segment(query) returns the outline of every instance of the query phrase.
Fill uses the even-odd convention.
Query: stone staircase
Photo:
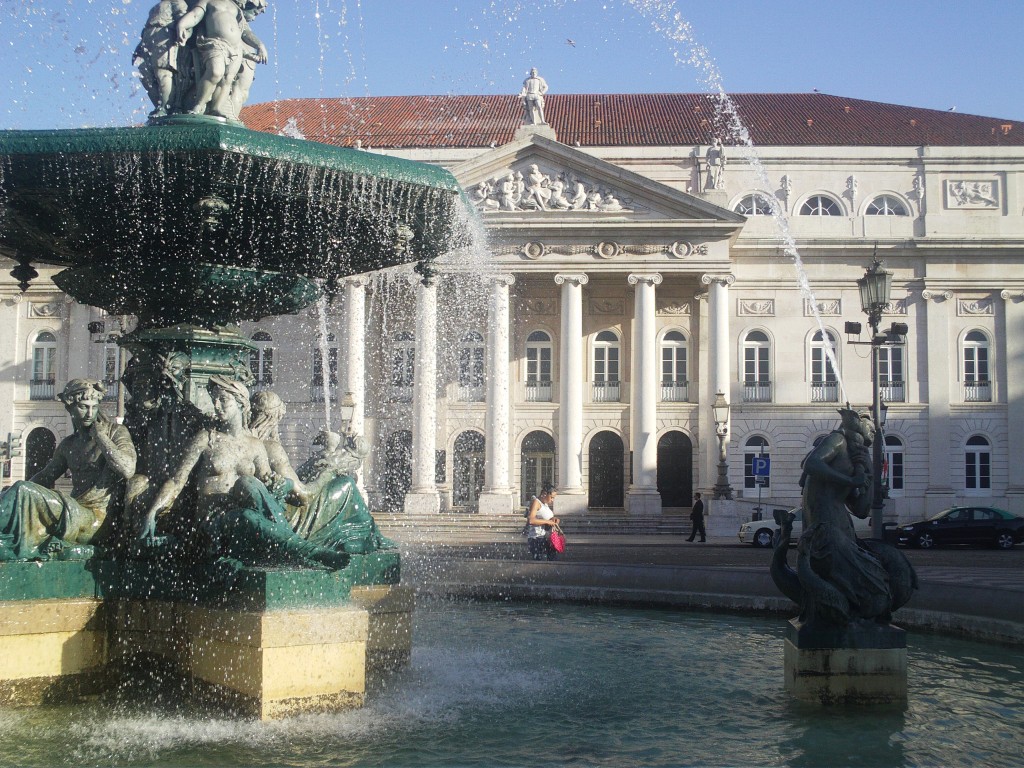
[[[383,534],[401,542],[420,541],[457,541],[461,542],[520,541],[525,519],[520,510],[510,514],[487,514],[445,511],[429,515],[419,514],[375,512],[374,517]],[[581,513],[560,515],[563,529],[569,534],[602,535],[688,535],[690,530],[689,509],[666,509],[660,517],[631,518],[623,509],[596,509]]]

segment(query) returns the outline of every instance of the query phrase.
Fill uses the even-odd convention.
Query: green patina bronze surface
[[[416,262],[424,267],[456,242],[456,208],[463,204],[454,176],[437,166],[258,132],[202,117],[177,117],[165,125],[135,128],[0,132],[0,243],[22,263],[48,263],[74,267],[60,285],[76,298],[114,312],[127,311],[157,325],[189,321],[207,324],[263,317],[295,309],[313,299],[312,288],[297,277],[335,281],[346,276]],[[262,277],[248,292],[240,287],[247,273],[217,267],[251,269],[279,274]],[[123,296],[122,284],[138,297]]]

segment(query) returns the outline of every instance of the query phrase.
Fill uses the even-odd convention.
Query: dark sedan
[[[995,546],[1001,549],[1009,549],[1024,540],[1024,519],[998,508],[974,506],[964,506],[947,509],[926,520],[899,526],[897,530],[897,541],[900,545],[924,548],[946,545],[962,545]]]

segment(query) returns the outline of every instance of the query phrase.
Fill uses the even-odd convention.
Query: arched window
[[[770,452],[768,440],[762,436],[753,436],[746,441],[744,449],[744,489],[754,489],[759,485],[763,488],[770,488],[770,477],[762,474],[755,475],[755,460],[769,458]]]
[[[967,440],[965,451],[965,491],[970,492],[979,492],[991,490],[991,451],[989,441],[984,436],[974,435]]]
[[[458,372],[458,400],[465,402],[479,402],[484,400],[484,384],[485,350],[483,337],[479,332],[471,331],[463,335],[460,342]]]
[[[884,455],[882,476],[884,485],[891,491],[898,492],[904,490],[904,448],[903,443],[898,437],[891,435],[886,435],[884,445]]]
[[[32,377],[30,381],[30,400],[52,400],[55,396],[55,389],[57,346],[57,339],[53,332],[43,331],[36,336],[32,346]]]
[[[663,336],[661,347],[661,359],[662,369],[661,373],[662,401],[686,402],[688,398],[687,351],[687,340],[682,332],[675,330],[670,330]]]
[[[743,366],[744,402],[771,402],[770,342],[768,336],[762,331],[755,330],[747,333],[743,342]]]
[[[831,360],[828,355],[829,346],[834,354],[837,349],[836,338],[831,332],[827,332],[827,337],[819,330],[814,334],[811,344],[811,402],[838,402],[839,397],[838,388],[838,378]]]
[[[805,201],[800,210],[798,215],[805,216],[842,216],[842,208],[835,200],[825,195],[813,195]]]
[[[392,398],[407,401],[411,400],[415,368],[415,337],[411,332],[403,331],[395,334],[392,339],[391,370],[391,376]]]
[[[552,342],[548,333],[538,330],[529,334],[526,341],[526,367],[525,374],[527,402],[550,402],[552,398]]]
[[[254,377],[252,388],[254,392],[270,387],[273,383],[273,362],[274,354],[273,341],[271,335],[264,331],[257,331],[250,337],[256,349],[250,350],[250,367]]]
[[[964,402],[990,402],[992,398],[989,365],[989,344],[988,337],[981,330],[972,330],[965,335],[963,343],[962,358],[962,365],[964,396]]]
[[[603,330],[596,335],[593,346],[593,402],[618,402],[620,398],[620,352],[619,337],[613,330]]]
[[[538,495],[542,486],[545,482],[555,483],[556,473],[556,460],[555,442],[549,434],[541,431],[533,431],[526,436],[521,445],[521,466],[520,470],[521,488],[521,501],[524,505],[529,503],[534,495]]]
[[[322,350],[319,344],[314,348],[312,363],[312,401],[317,402],[323,402],[325,397],[329,397],[332,401],[337,399],[338,346],[334,334],[328,334],[326,341],[328,354],[327,363],[328,387],[324,387],[324,358]]]
[[[908,212],[906,206],[897,198],[891,195],[880,195],[871,201],[865,209],[865,215],[882,216],[907,216]]]
[[[759,193],[756,193],[746,196],[739,201],[734,208],[734,211],[745,216],[771,216],[773,213],[771,202],[766,195]]]

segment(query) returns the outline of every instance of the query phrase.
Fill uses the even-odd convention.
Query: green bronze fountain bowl
[[[133,128],[0,132],[0,246],[27,268],[32,262],[68,266],[58,285],[80,301],[120,312],[135,304],[155,321],[210,323],[262,317],[296,309],[316,296],[308,280],[323,280],[329,285],[346,276],[417,262],[423,269],[457,242],[457,207],[464,205],[454,176],[437,166],[258,132],[205,117],[177,118],[167,124]],[[125,289],[146,295],[136,300],[122,296]],[[251,291],[239,284],[247,279],[256,281]],[[276,302],[271,296],[279,291],[287,295]]]

